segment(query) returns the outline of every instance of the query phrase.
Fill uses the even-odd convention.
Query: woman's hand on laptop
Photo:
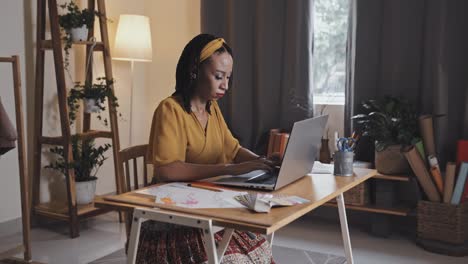
[[[258,159],[244,162],[235,164],[228,164],[226,168],[227,168],[227,173],[225,174],[232,175],[237,175],[244,174],[250,172],[254,170],[263,170],[271,172],[273,171],[273,166],[269,165],[270,162],[265,159],[260,158]]]
[[[281,166],[282,159],[281,158],[281,154],[278,152],[274,152],[267,158],[266,159],[269,165],[273,167]]]

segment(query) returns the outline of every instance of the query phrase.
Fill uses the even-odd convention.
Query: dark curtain
[[[233,49],[234,55],[234,82],[227,96],[219,102],[225,118],[233,133],[240,141],[243,146],[259,151],[264,149],[266,135],[270,128],[279,128],[288,129],[292,127],[293,122],[312,116],[313,105],[311,92],[312,84],[311,68],[312,46],[312,1],[302,0],[293,1],[283,0],[265,1],[257,0],[201,0],[201,26],[202,32],[216,35],[224,38]]]
[[[355,37],[354,49],[350,56],[354,56],[351,65],[353,77],[349,89],[350,107],[345,115],[347,120],[355,113],[360,102],[367,99],[389,95],[402,96],[414,103],[420,114],[445,114],[434,121],[437,151],[440,163],[445,169],[445,162],[455,159],[456,139],[468,139],[468,27],[468,1],[462,0],[443,1],[439,0],[355,0]]]

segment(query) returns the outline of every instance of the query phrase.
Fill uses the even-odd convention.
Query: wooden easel
[[[6,262],[21,263],[30,263],[31,259],[31,249],[30,226],[29,185],[27,176],[28,174],[27,165],[25,161],[26,154],[24,142],[24,132],[21,87],[21,80],[19,60],[18,56],[14,56],[10,57],[0,57],[0,63],[12,63],[14,90],[15,112],[16,118],[16,126],[18,137],[18,156],[19,168],[20,188],[22,215],[23,244],[4,252],[0,252],[0,260],[7,258]],[[23,252],[24,260],[17,259],[11,257],[22,252]]]
[[[65,78],[65,72],[62,51],[62,43],[58,19],[57,0],[48,0],[48,9],[50,23],[51,39],[45,39],[46,23],[46,0],[37,0],[37,26],[36,79],[34,148],[33,187],[33,207],[35,216],[41,216],[69,222],[70,236],[74,238],[79,236],[79,220],[109,211],[94,207],[94,204],[78,206],[76,202],[74,170],[70,168],[66,176],[67,203],[66,207],[56,207],[49,203],[39,203],[39,189],[41,166],[41,154],[43,145],[57,145],[63,147],[66,161],[72,163],[70,123],[67,106],[67,92]],[[54,61],[61,129],[61,136],[43,136],[43,113],[45,50],[52,50]],[[83,132],[76,135],[81,139],[108,138],[112,139],[112,145],[114,164],[116,187],[117,194],[122,192],[122,176],[123,169],[118,160],[118,153],[120,149],[116,109],[111,102],[107,99],[110,118],[110,131],[104,131],[90,130],[91,115],[84,112],[83,123]],[[74,42],[73,45],[86,45],[86,58],[93,51],[102,52],[103,56],[106,80],[108,84],[113,79],[112,70],[105,4],[104,0],[97,0],[101,37],[102,41],[95,43],[91,41]],[[93,82],[91,63],[86,75],[86,81]],[[95,10],[95,0],[87,0],[88,9]],[[88,36],[88,40],[94,36],[94,31],[91,27]],[[90,47],[95,44],[94,50]]]

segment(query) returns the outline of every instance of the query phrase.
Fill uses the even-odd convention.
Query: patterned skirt
[[[170,224],[163,224],[152,221],[147,221],[142,224],[136,262],[137,264],[166,264],[207,263],[207,257],[203,242],[203,233],[201,229],[195,228],[178,226]],[[261,235],[245,232],[235,231],[232,236],[221,263],[225,264],[230,263],[242,264],[247,263],[256,263],[260,264],[267,263],[274,263],[269,243]],[[215,234],[216,243],[220,242],[223,235],[223,230]]]

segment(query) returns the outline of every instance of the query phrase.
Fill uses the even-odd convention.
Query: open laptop
[[[261,170],[256,170],[245,174],[234,176],[224,176],[212,182],[217,184],[252,188],[268,190],[276,190],[310,173],[320,147],[321,140],[326,123],[328,119],[328,115],[317,117],[295,122],[287,144],[280,169],[272,173]]]

